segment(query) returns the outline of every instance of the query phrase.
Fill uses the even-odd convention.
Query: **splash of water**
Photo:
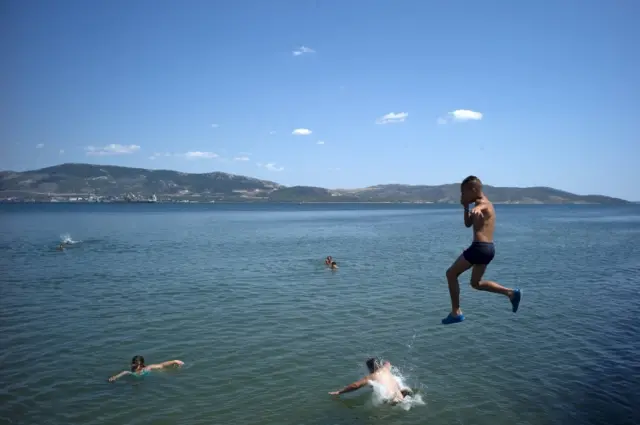
[[[71,238],[70,234],[62,234],[61,236],[60,234],[60,239],[61,243],[68,244],[76,244],[82,241],[76,241]]]
[[[388,402],[392,398],[385,387],[375,382],[371,382],[373,390],[372,397],[372,401],[374,405],[378,406]],[[423,399],[421,394],[416,393],[413,389],[413,395],[408,395],[399,403],[395,406],[406,411],[410,410],[412,407],[424,405],[426,404]],[[401,390],[408,389],[412,389],[406,383],[406,379],[401,372],[396,366],[392,366],[391,373],[398,384]]]

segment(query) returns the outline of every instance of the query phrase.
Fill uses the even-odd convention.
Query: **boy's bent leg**
[[[470,284],[475,289],[505,295],[509,298],[512,304],[512,310],[515,314],[517,310],[520,302],[521,296],[520,290],[516,289],[515,290],[504,287],[496,282],[487,280],[481,280],[486,270],[487,264],[477,264],[473,266]]]
[[[463,320],[464,316],[461,314],[459,296],[460,290],[458,280],[458,276],[471,268],[472,264],[464,258],[464,253],[458,257],[458,258],[451,266],[446,273],[450,295],[452,308],[451,313],[446,318],[442,320],[442,324],[447,324],[459,322]]]

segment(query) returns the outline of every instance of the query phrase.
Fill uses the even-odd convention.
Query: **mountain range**
[[[159,201],[244,202],[402,202],[427,203],[458,203],[460,195],[459,183],[436,185],[413,185],[393,184],[379,185],[356,189],[332,189],[304,186],[284,186],[275,182],[221,172],[195,174],[173,171],[75,163],[68,163],[25,172],[0,171],[0,198],[24,198],[43,200],[54,198],[87,197],[121,198],[130,195],[145,197],[155,195]],[[579,195],[547,187],[499,187],[484,185],[486,196],[496,203],[551,204],[584,203],[603,204],[627,204],[626,200],[600,195]]]

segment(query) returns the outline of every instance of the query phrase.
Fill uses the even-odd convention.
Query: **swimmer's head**
[[[367,367],[370,373],[373,373],[377,371],[381,366],[379,361],[375,358],[369,358],[366,362]]]
[[[479,198],[482,194],[482,181],[477,177],[472,175],[465,178],[461,184],[461,195],[463,201],[469,203],[473,202]]]
[[[140,369],[145,367],[144,357],[139,355],[137,355],[132,358],[131,365],[131,371],[134,372]]]

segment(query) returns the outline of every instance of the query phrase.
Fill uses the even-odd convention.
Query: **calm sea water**
[[[0,206],[0,424],[266,424],[388,424],[640,424],[640,296],[640,206],[498,206],[497,255],[486,276],[524,291],[520,311],[514,315],[506,298],[470,289],[467,275],[461,276],[462,306],[468,320],[447,327],[439,324],[450,308],[444,271],[470,241],[470,230],[463,227],[460,207],[376,205],[372,206],[306,205],[300,206],[202,205],[7,205]],[[370,355],[389,359],[425,402],[405,408],[375,404],[369,388],[334,399],[328,393],[362,377]],[[124,369],[133,355],[143,354],[148,363],[181,358],[185,367],[109,384],[106,378]],[[54,251],[63,235],[79,242],[65,252]],[[341,268],[335,273],[321,264],[326,255],[334,256]]]

